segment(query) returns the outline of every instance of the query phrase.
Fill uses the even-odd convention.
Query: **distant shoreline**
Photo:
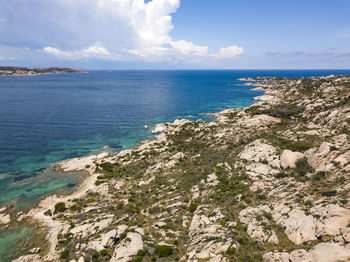
[[[68,68],[58,67],[38,68],[32,68],[18,67],[0,66],[0,76],[22,76],[33,75],[52,74],[56,74],[77,73],[88,73],[82,71]]]

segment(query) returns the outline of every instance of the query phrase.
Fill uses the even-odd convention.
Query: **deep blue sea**
[[[172,121],[177,118],[200,119],[208,119],[203,113],[216,112],[228,107],[244,107],[254,103],[253,96],[262,95],[262,91],[251,91],[250,87],[239,85],[237,78],[263,76],[303,77],[337,74],[350,74],[350,70],[296,70],[204,71],[187,70],[185,71],[90,71],[86,74],[72,74],[29,76],[0,77],[0,206],[12,204],[18,209],[25,209],[31,206],[43,195],[57,191],[67,193],[73,190],[77,181],[82,178],[82,174],[57,174],[49,168],[51,164],[64,159],[81,156],[97,152],[107,145],[117,151],[135,146],[138,141],[151,137],[150,129],[145,129],[145,125],[152,126],[160,122]],[[26,245],[21,249],[13,251],[11,247],[18,239],[17,235],[24,239],[25,233],[18,234],[18,230],[27,230],[18,228],[0,233],[0,261],[9,261],[11,254],[25,253]]]

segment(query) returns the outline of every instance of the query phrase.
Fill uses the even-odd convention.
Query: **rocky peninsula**
[[[263,261],[297,262],[350,261],[350,106],[350,76],[329,76],[295,79],[262,77],[250,85],[263,88],[265,94],[257,98],[258,102],[247,108],[232,108],[212,115],[215,119],[211,121],[201,121],[177,120],[172,123],[158,124],[153,130],[156,138],[152,141],[144,141],[135,148],[123,151],[116,155],[106,153],[63,161],[54,166],[63,172],[82,171],[87,174],[87,178],[78,192],[69,196],[50,196],[41,201],[36,208],[27,213],[9,217],[5,209],[0,211],[0,223],[5,225],[14,220],[37,221],[47,228],[48,247],[33,246],[29,254],[15,261],[110,261],[114,262],[139,261],[186,261],[190,262]]]
[[[0,76],[12,76],[31,75],[52,74],[74,73],[84,73],[81,71],[68,68],[55,67],[43,68],[34,68],[16,67],[0,66]]]

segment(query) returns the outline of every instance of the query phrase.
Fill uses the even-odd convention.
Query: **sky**
[[[0,0],[0,65],[36,67],[61,66],[85,69],[350,69],[350,0],[344,0],[145,0]]]

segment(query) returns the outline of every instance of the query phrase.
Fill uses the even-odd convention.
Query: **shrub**
[[[335,196],[337,192],[335,191],[337,190],[327,190],[329,191],[324,191],[320,194],[323,196],[330,197]]]
[[[52,216],[52,211],[50,209],[46,211],[45,210],[44,215],[48,216]]]
[[[157,245],[156,248],[156,250],[160,258],[165,257],[167,257],[173,254],[173,248],[171,246],[163,245]]]
[[[326,175],[326,172],[322,171],[320,171],[316,173],[312,178],[314,181],[318,181],[323,179]]]
[[[231,246],[232,247],[230,247],[226,250],[226,254],[232,256],[230,255],[235,255],[236,249],[235,248]]]
[[[54,213],[56,214],[57,213],[65,212],[67,209],[65,205],[65,203],[61,202],[60,202],[56,204],[55,207]]]
[[[105,171],[108,172],[113,172],[113,164],[109,162],[105,162],[98,165]]]
[[[275,176],[275,178],[280,179],[278,178],[283,178],[288,177],[288,174],[283,172],[279,172],[281,173],[277,173]]]
[[[92,258],[98,258],[100,254],[98,254],[100,253],[96,251],[92,253]]]
[[[140,262],[144,259],[143,258],[142,256],[138,256],[134,257],[131,261],[130,259],[129,262]]]
[[[70,253],[68,249],[65,249],[62,253],[61,251],[60,257],[61,259],[65,259],[69,258],[69,253]]]
[[[263,215],[266,219],[271,220],[272,220],[272,215],[270,213],[264,212]]]
[[[301,158],[296,162],[296,166],[295,171],[300,177],[303,177],[308,173],[312,172],[312,168],[308,163],[307,159],[305,158]]]
[[[196,210],[198,206],[198,204],[193,202],[192,202],[189,207],[189,211],[192,213],[194,213]]]
[[[107,250],[105,249],[104,249],[100,251],[100,255],[103,256],[108,256],[109,254]]]
[[[142,249],[140,249],[139,251],[138,249],[137,256],[141,256],[142,257],[146,255],[146,251]]]

